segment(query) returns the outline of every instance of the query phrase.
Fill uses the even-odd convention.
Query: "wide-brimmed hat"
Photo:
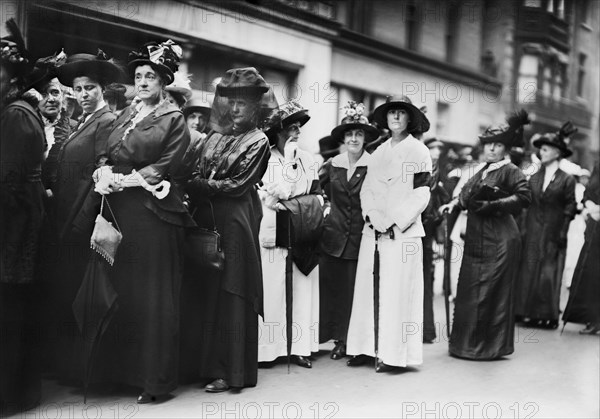
[[[76,77],[87,76],[93,79],[104,86],[112,82],[118,81],[122,76],[122,72],[119,66],[109,59],[103,51],[99,49],[96,54],[80,53],[69,56],[64,64],[58,68],[57,75],[62,85],[73,87],[73,82]]]
[[[281,105],[278,109],[274,109],[265,121],[263,130],[269,139],[269,141],[272,145],[276,142],[277,134],[291,125],[298,122],[302,126],[306,124],[310,118],[307,110],[298,101],[292,100]]]
[[[185,104],[189,100],[191,99],[193,93],[190,84],[190,80],[188,76],[184,76],[181,72],[178,71],[174,73],[174,80],[172,83],[165,87],[165,90],[169,92],[180,96]]]
[[[193,112],[201,112],[206,115],[210,115],[212,104],[201,95],[195,94],[197,95],[193,95],[191,99],[187,101],[185,106],[183,109],[183,113],[186,118]]]
[[[236,68],[228,70],[216,87],[216,91],[218,95],[226,97],[239,96],[257,96],[265,93],[269,90],[269,86],[263,78],[254,67],[248,67],[244,68]]]
[[[390,109],[404,109],[408,114],[410,119],[407,129],[408,133],[412,134],[412,133],[417,132],[421,134],[428,131],[430,127],[429,122],[420,109],[415,106],[409,98],[403,95],[391,95],[386,98],[386,102],[375,109],[373,113],[373,119],[381,128],[389,129],[387,121],[387,114]]]
[[[365,114],[365,106],[361,103],[357,103],[354,101],[349,101],[347,105],[343,109],[345,115],[342,119],[339,125],[334,128],[331,132],[331,138],[340,143],[344,143],[344,133],[349,130],[354,129],[362,129],[365,133],[365,144],[375,140],[380,136],[379,130],[369,123],[368,119]]]
[[[44,93],[43,91],[49,82],[58,77],[58,69],[67,61],[67,56],[62,49],[61,52],[47,57],[41,58],[37,60],[29,77],[28,87],[33,88],[39,92]],[[61,86],[61,90],[63,90],[63,86]]]
[[[428,147],[430,149],[436,147],[438,147],[443,148],[445,144],[444,143],[444,142],[440,140],[435,137],[432,137],[428,138],[423,141],[424,145]]]
[[[569,157],[574,153],[568,147],[566,140],[570,136],[578,131],[578,129],[574,127],[572,123],[569,121],[562,126],[558,132],[553,133],[549,133],[543,134],[532,142],[534,147],[539,148],[543,145],[548,145],[559,149],[563,157]]]
[[[130,76],[134,77],[136,68],[143,65],[150,65],[154,70],[158,72],[166,85],[173,83],[174,79],[174,73],[178,70],[180,61],[183,55],[182,48],[170,39],[162,43],[152,42],[144,44],[138,51],[131,51],[129,54],[129,62],[127,66]]]
[[[324,137],[319,140],[319,154],[326,160],[339,154],[340,152],[340,143],[329,135]]]
[[[513,113],[506,120],[507,124],[503,124],[496,127],[488,127],[479,137],[482,144],[495,142],[503,144],[508,148],[524,145],[523,144],[524,125],[530,124],[528,113],[522,109],[521,110]]]

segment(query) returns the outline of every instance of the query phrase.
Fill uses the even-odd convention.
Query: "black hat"
[[[410,99],[403,95],[391,95],[386,98],[386,103],[379,106],[374,110],[373,117],[374,121],[382,128],[389,129],[387,122],[387,112],[392,109],[404,109],[409,115],[409,122],[407,130],[410,134],[417,133],[421,134],[428,131],[430,127],[429,122],[420,109],[413,105]]]
[[[344,143],[344,133],[349,130],[354,129],[362,129],[365,133],[365,144],[373,141],[380,136],[379,130],[369,123],[368,119],[365,115],[365,108],[362,103],[358,104],[354,101],[349,101],[347,105],[343,108],[345,115],[340,124],[331,131],[331,138],[340,143]]]
[[[58,69],[67,61],[67,56],[62,49],[61,52],[48,57],[41,58],[36,61],[34,68],[29,77],[28,87],[36,89],[40,94],[52,80],[58,76]]]
[[[11,73],[18,77],[21,84],[24,84],[33,68],[33,64],[20,30],[14,19],[10,18],[5,24],[10,35],[0,38],[0,60],[9,68]]]
[[[340,152],[340,142],[334,139],[330,136],[325,136],[319,140],[319,147],[320,151],[319,152],[322,157],[326,160],[339,154]]]
[[[512,114],[506,119],[507,125],[501,125],[497,127],[489,127],[479,137],[482,144],[494,142],[503,144],[508,148],[516,146],[522,146],[523,142],[523,135],[524,131],[523,126],[530,123],[527,112],[522,109],[521,110]]]
[[[130,51],[129,58],[128,68],[130,76],[134,77],[136,68],[143,65],[149,65],[163,77],[165,86],[171,84],[174,80],[174,74],[178,69],[181,58],[183,54],[182,48],[170,39],[160,44],[156,42],[145,43],[139,51]]]
[[[302,126],[306,124],[310,118],[307,110],[298,102],[294,100],[282,104],[279,108],[272,111],[265,122],[263,130],[269,139],[271,145],[275,144],[278,133],[284,129],[297,122]]]
[[[558,148],[561,152],[563,157],[568,157],[572,155],[572,150],[569,149],[566,142],[566,138],[570,137],[570,136],[578,131],[578,129],[574,127],[572,123],[568,120],[561,128],[558,132],[554,133],[548,133],[544,134],[540,137],[533,141],[533,145],[537,148],[539,148],[543,145],[549,145]]]
[[[225,75],[218,84],[216,88],[217,94],[225,97],[254,95],[258,96],[265,93],[269,90],[269,86],[263,78],[254,67],[248,67],[246,68],[237,68],[228,70]]]
[[[59,81],[66,86],[73,87],[73,82],[76,77],[89,76],[99,83],[105,85],[119,80],[122,75],[122,71],[113,61],[108,59],[106,55],[102,50],[98,49],[97,55],[84,53],[75,54],[68,57],[65,63],[57,69]]]
[[[440,148],[444,146],[445,144],[440,140],[435,137],[431,137],[431,138],[426,139],[422,142],[429,148],[440,147]]]

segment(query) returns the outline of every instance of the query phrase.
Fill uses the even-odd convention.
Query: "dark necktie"
[[[77,132],[84,123],[88,115],[89,117],[90,113],[88,113],[84,112],[80,117],[78,121],[78,123],[75,129]]]

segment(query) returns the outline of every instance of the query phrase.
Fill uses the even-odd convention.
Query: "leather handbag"
[[[102,256],[112,266],[114,262],[117,251],[123,237],[113,212],[104,194],[102,197],[100,213],[96,216],[95,224],[90,241],[90,247]],[[117,228],[102,216],[105,203]]]
[[[209,200],[213,226],[213,230],[200,227],[195,227],[187,230],[185,245],[185,257],[198,269],[209,269],[215,271],[223,271],[225,262],[225,255],[222,246],[221,237],[217,229],[212,202]]]

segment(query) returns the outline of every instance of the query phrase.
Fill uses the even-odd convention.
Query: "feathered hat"
[[[508,148],[524,145],[523,144],[524,125],[530,124],[528,113],[522,109],[521,110],[513,113],[506,119],[506,123],[497,127],[488,127],[479,137],[482,144],[494,142],[503,144]]]
[[[572,155],[572,151],[568,147],[567,141],[569,137],[579,130],[575,127],[574,127],[570,120],[562,125],[558,132],[552,133],[547,133],[540,136],[536,138],[533,142],[533,146],[539,148],[543,145],[549,145],[557,148],[561,151],[562,157],[568,157]]]
[[[80,53],[69,56],[64,64],[59,67],[57,71],[59,81],[66,86],[73,87],[73,82],[75,78],[84,76],[89,77],[104,86],[112,82],[118,81],[122,77],[122,72],[120,68],[113,60],[108,58],[106,54],[99,48],[96,54]]]
[[[178,70],[180,61],[183,55],[182,48],[170,39],[162,43],[152,42],[144,44],[138,51],[130,51],[129,58],[128,68],[130,76],[134,78],[136,67],[144,65],[150,65],[153,69],[159,73],[164,80],[165,85],[171,84],[174,80],[174,73]]]
[[[11,73],[18,77],[23,84],[29,75],[33,67],[33,63],[29,55],[24,39],[16,22],[12,17],[6,23],[6,28],[10,35],[0,38],[0,58],[3,64],[9,68]]]

